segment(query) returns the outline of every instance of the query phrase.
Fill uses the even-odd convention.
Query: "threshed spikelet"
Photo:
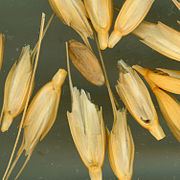
[[[160,22],[158,22],[158,24],[151,23],[144,21],[133,31],[134,34],[142,39],[141,42],[142,42],[156,51],[162,54],[163,55],[168,57],[174,60],[180,61],[180,32],[175,30],[172,28]]]
[[[70,58],[72,62],[74,65],[85,78],[92,83],[99,86],[104,84],[104,76],[100,65],[96,57],[93,53],[88,47],[77,41],[73,40],[72,39],[69,43],[69,50]]]
[[[116,89],[120,97],[126,106],[128,110],[138,123],[145,128],[150,131],[151,134],[158,140],[159,140],[165,137],[165,135],[158,121],[158,117],[154,106],[147,88],[141,79],[135,71],[121,60],[122,61],[118,61],[119,74],[119,78],[118,83],[116,86]]]
[[[112,23],[113,17],[113,1],[111,0],[84,0],[85,6],[88,13],[90,19],[98,35],[98,36],[100,47],[103,50],[107,48],[109,34],[108,33],[110,29]]]
[[[130,128],[127,124],[126,114],[126,110],[122,108],[122,111],[118,110],[117,113],[117,118],[114,122],[112,130],[110,133],[108,131],[108,154],[111,167],[112,168],[114,173],[117,177],[118,179],[123,180],[131,180],[132,175],[133,171],[133,167],[134,153],[135,149],[134,148],[134,144]]]
[[[145,17],[149,11],[154,1],[155,0],[126,0],[123,6],[120,11],[118,16],[115,22],[114,29],[109,39],[108,46],[108,47],[113,48],[118,42],[122,37],[132,32],[142,21]]]

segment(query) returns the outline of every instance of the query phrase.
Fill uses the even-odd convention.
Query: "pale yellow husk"
[[[82,38],[87,45],[88,46],[90,47],[88,39],[88,37],[92,38],[93,36],[93,32],[89,24],[87,17],[87,13],[83,3],[81,0],[49,0],[51,7],[61,21],[65,24],[72,27]]]
[[[9,72],[5,83],[4,94],[4,101],[2,111],[2,118],[1,131],[3,132],[8,130],[14,118],[21,113],[24,108],[28,91],[29,91],[29,85],[32,74],[32,70],[33,66],[32,63],[30,46],[25,46],[22,50],[21,54],[19,58],[14,64]]]
[[[144,76],[145,80],[147,81],[156,97],[161,111],[168,126],[171,131],[178,141],[180,142],[180,103],[171,95],[165,91],[159,88],[146,76]]]
[[[96,31],[98,35],[99,45],[100,43],[100,48],[103,50],[107,48],[109,33],[110,28],[112,23],[113,17],[113,1],[111,0],[84,0],[85,6],[88,13],[90,19],[92,23],[94,28]]]
[[[116,89],[120,97],[126,106],[128,110],[135,119],[141,126],[145,128],[158,140],[160,140],[165,137],[165,135],[158,121],[158,117],[154,106],[149,93],[148,90],[143,82],[136,72],[132,68],[128,66],[122,60],[118,62],[119,74],[119,78],[117,86],[116,84]]]
[[[172,0],[173,2],[180,11],[180,2],[179,2],[176,0]]]
[[[4,50],[4,49],[5,35],[0,33],[0,71],[1,69],[3,60]]]
[[[96,106],[90,101],[90,95],[86,94],[84,90],[79,91],[77,88],[72,86],[71,78],[70,75],[70,71],[69,73],[70,87],[72,98],[72,112],[67,112],[67,115],[70,128],[73,139],[77,149],[83,162],[88,169],[91,180],[102,180],[102,171],[101,169],[104,161],[105,151],[105,131],[103,119],[102,114],[102,109],[98,110]]]
[[[103,73],[100,65],[98,60],[91,50],[86,46],[79,42],[74,40],[71,40],[69,43],[69,52],[71,61],[81,74],[89,81],[94,84],[99,86],[103,85],[105,81]]]
[[[176,94],[180,94],[180,71],[171,70],[159,68],[157,68],[157,71],[153,71],[146,68],[144,68],[138,65],[134,65],[133,68],[135,69],[144,76],[146,76],[148,78],[159,87],[165,90]]]
[[[158,22],[158,24],[151,23],[144,21],[133,31],[134,34],[142,39],[141,42],[142,42],[156,51],[162,54],[163,55],[168,57],[174,60],[180,61],[180,32],[175,30],[172,28],[160,22]]]
[[[118,42],[122,37],[132,32],[142,21],[145,17],[149,11],[154,1],[155,0],[126,0],[118,15],[115,22],[114,29],[109,39],[108,46],[109,48],[113,48]]]
[[[117,112],[117,118],[113,125],[112,131],[110,133],[107,129],[108,135],[107,134],[108,141],[108,155],[110,164],[113,171],[119,180],[131,180],[132,175],[133,171],[134,151],[135,152],[134,144],[130,128],[127,124],[126,114],[126,110],[122,108],[121,112],[119,109]]]

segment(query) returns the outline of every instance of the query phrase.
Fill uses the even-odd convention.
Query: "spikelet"
[[[176,94],[180,94],[180,71],[171,70],[159,68],[157,68],[157,71],[152,71],[146,68],[144,68],[138,65],[134,65],[133,68],[135,69],[144,76],[146,76],[148,78],[159,87],[165,90]]]
[[[87,80],[96,85],[99,86],[103,85],[105,80],[104,81],[104,76],[100,65],[96,57],[90,49],[81,43],[77,41],[73,40],[72,39],[69,43],[69,52],[71,60],[74,65],[78,70]]]
[[[17,156],[7,176],[7,178],[8,178],[17,161],[21,155],[24,150],[25,150],[27,158],[22,168],[19,172],[15,179],[17,179],[23,170],[27,163],[30,158],[33,151],[38,142],[43,140],[43,139],[47,134],[53,125],[55,121],[57,114],[59,103],[60,102],[61,88],[63,84],[66,77],[67,73],[64,69],[59,69],[50,82],[49,82],[40,89],[34,97],[29,106],[26,115],[23,127],[24,128],[24,132],[23,141],[21,146],[17,154]]]
[[[100,47],[103,50],[107,48],[109,33],[108,33],[110,29],[112,23],[113,17],[113,1],[111,0],[84,0],[85,6],[88,13],[90,19],[98,35],[98,36]]]
[[[118,16],[115,22],[114,29],[109,39],[108,46],[109,48],[113,48],[118,42],[122,37],[132,32],[142,21],[145,17],[149,11],[154,1],[155,0],[126,0],[121,10],[120,11]]]
[[[107,139],[108,137],[108,155],[110,164],[113,171],[117,178],[121,180],[131,180],[133,170],[134,150],[135,152],[134,144],[130,128],[127,124],[126,114],[126,110],[122,108],[121,112],[119,109],[117,112],[117,119],[118,120],[114,121],[113,127],[111,132],[109,133],[107,129],[108,134]]]
[[[65,24],[72,27],[81,37],[89,48],[90,48],[88,37],[92,38],[93,36],[93,32],[89,24],[87,17],[87,13],[83,3],[81,0],[49,0],[51,7],[61,21]]]
[[[157,23],[159,24],[148,23],[150,22],[143,21],[133,32],[134,34],[142,39],[141,42],[142,42],[151,48],[165,56],[166,56],[174,60],[180,61],[180,32],[175,30],[172,28],[160,22]]]
[[[2,118],[1,131],[4,132],[8,130],[14,118],[21,113],[24,108],[28,91],[29,91],[29,85],[32,74],[32,70],[33,66],[32,63],[30,46],[25,46],[22,50],[21,54],[19,58],[14,64],[9,72],[5,83],[4,94],[4,101],[2,111]]]
[[[156,97],[161,111],[168,126],[171,131],[178,141],[180,142],[180,103],[171,95],[165,91],[159,88],[145,75],[144,77],[145,79],[148,83]]]
[[[1,71],[2,62],[3,62],[4,48],[5,35],[0,33],[0,69]]]
[[[97,108],[90,100],[90,95],[86,94],[84,90],[79,91],[77,88],[72,86],[72,82],[71,80],[69,64],[68,53],[67,54],[67,60],[69,76],[69,81],[72,98],[72,112],[67,112],[67,115],[70,128],[73,139],[77,149],[83,162],[88,169],[91,180],[102,180],[102,172],[101,168],[103,164],[104,160],[105,152],[105,131],[103,119],[102,114],[102,107],[99,111]]]
[[[122,60],[118,62],[119,74],[119,78],[117,86],[116,84],[116,89],[120,97],[126,106],[128,110],[135,119],[141,126],[145,128],[158,140],[160,140],[165,137],[165,135],[158,121],[158,117],[154,106],[149,93],[145,85],[141,79],[138,75],[132,68],[128,66]]]
[[[179,2],[176,0],[172,0],[173,2],[180,11],[180,2]]]

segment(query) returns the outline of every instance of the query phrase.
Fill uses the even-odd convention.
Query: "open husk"
[[[177,140],[180,142],[180,103],[171,95],[167,92],[161,89],[156,85],[146,76],[144,76],[145,79],[151,88],[156,97],[161,111],[168,126],[171,131]]]
[[[100,48],[103,50],[107,48],[109,33],[110,28],[112,23],[113,17],[113,1],[111,0],[84,0],[85,6],[88,13],[90,19],[92,23],[94,28],[96,31],[98,35],[99,45],[100,43]]]
[[[72,27],[82,38],[88,47],[90,48],[88,37],[92,38],[93,36],[93,32],[89,24],[87,17],[87,13],[83,3],[81,0],[49,0],[51,7],[61,21],[65,24]]]
[[[156,71],[153,71],[147,68],[144,68],[138,65],[134,65],[133,68],[135,69],[144,76],[146,76],[148,78],[159,87],[165,90],[176,94],[180,94],[180,71],[171,70],[159,68],[158,67]]]
[[[126,0],[117,17],[115,22],[114,29],[109,38],[108,46],[109,48],[113,48],[118,42],[122,37],[132,32],[142,21],[145,17],[149,11],[154,1],[155,0]]]
[[[17,154],[17,156],[6,178],[8,178],[17,161],[21,155],[24,150],[25,150],[25,154],[27,158],[22,168],[19,172],[15,179],[17,179],[23,170],[27,163],[30,158],[33,151],[38,142],[43,140],[43,139],[47,134],[53,125],[55,121],[57,114],[59,103],[60,102],[61,88],[63,84],[66,77],[67,73],[64,69],[59,69],[50,82],[49,82],[40,89],[36,94],[32,100],[28,108],[23,126],[24,130],[23,142]]]
[[[128,66],[121,60],[122,61],[118,61],[119,77],[118,84],[116,85],[116,89],[121,99],[124,103],[131,114],[140,125],[148,130],[157,140],[162,140],[165,136],[165,135],[158,121],[158,117],[154,106],[149,93],[148,90],[143,82],[136,72],[132,68]]]
[[[88,169],[91,180],[102,180],[102,171],[101,169],[104,161],[105,151],[105,131],[103,119],[102,114],[102,108],[99,110],[96,105],[93,104],[90,100],[90,95],[86,94],[84,90],[79,91],[76,87],[73,87],[70,74],[70,70],[67,71],[69,71],[69,81],[72,99],[72,112],[67,112],[67,115],[70,128],[73,139],[80,156],[83,162]],[[68,62],[68,68],[69,70],[69,59]],[[68,56],[67,54],[67,58],[68,60]]]
[[[134,34],[142,39],[141,42],[142,42],[151,48],[165,56],[166,56],[174,60],[180,61],[180,32],[175,30],[172,28],[160,22],[158,22],[158,24],[151,23],[144,21],[133,31],[133,35]]]
[[[72,41],[69,41],[69,47],[68,45],[70,58],[74,65],[78,70],[87,80],[96,85],[99,86],[103,85],[105,80],[104,81],[104,76],[100,65],[98,60],[91,50],[86,46],[79,42],[74,40],[70,40]]]
[[[1,69],[3,60],[4,50],[4,49],[5,35],[0,33],[0,71]]]
[[[9,72],[5,83],[4,94],[4,101],[2,111],[2,118],[1,131],[3,132],[8,130],[14,118],[21,113],[24,108],[28,91],[29,91],[29,85],[32,74],[32,67],[33,69],[31,54],[30,46],[24,46],[22,50],[21,54],[19,58],[14,64]]]
[[[113,171],[119,180],[131,180],[132,175],[133,171],[134,151],[135,152],[134,144],[130,128],[127,124],[126,114],[126,110],[122,108],[121,112],[119,109],[117,112],[117,117],[116,121],[114,121],[112,130],[111,130],[110,134],[108,130],[107,129],[108,135],[107,134],[108,150],[108,155],[110,164]]]

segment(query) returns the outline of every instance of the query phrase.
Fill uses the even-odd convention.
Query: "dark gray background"
[[[66,180],[75,179],[79,180],[84,179],[89,179],[88,171],[83,164],[75,147],[70,132],[66,115],[67,110],[71,111],[71,103],[67,78],[63,86],[60,106],[55,124],[44,140],[38,144],[27,166],[19,179],[50,180],[54,180],[61,179]],[[19,55],[23,46],[29,44],[33,47],[37,42],[41,16],[41,12],[46,12],[46,23],[52,12],[47,0],[0,0],[0,32],[5,33],[6,36],[4,60],[0,76],[0,107],[2,107],[3,99],[3,89],[6,77],[12,65]],[[133,180],[176,180],[180,179],[180,146],[167,127],[158,108],[154,95],[152,95],[159,117],[160,122],[166,134],[166,138],[159,142],[152,137],[149,132],[144,129],[128,114],[128,122],[131,128],[135,144],[135,156]],[[138,64],[151,68],[159,67],[179,70],[179,62],[174,61],[159,54],[143,44],[134,35],[128,35],[122,39],[114,49],[108,49],[103,52],[104,59],[113,92],[116,94],[114,87],[118,78],[118,74],[116,66],[117,60],[122,59],[126,61],[129,65]],[[65,41],[72,39],[81,40],[77,34],[70,28],[66,26],[57,18],[55,18],[42,43],[39,62],[36,77],[36,81],[34,93],[53,77],[58,68],[66,68]],[[71,71],[74,85],[91,93],[92,100],[96,104],[103,106],[103,113],[106,126],[111,129],[113,118],[111,106],[106,87],[96,87],[85,80],[75,68],[71,65]],[[170,0],[156,0],[146,19],[152,22],[160,21],[178,30],[180,29],[176,22],[180,18],[178,10]],[[20,115],[15,120],[8,132],[0,134],[0,177],[1,177],[7,165],[17,133],[17,125],[21,117]],[[112,179],[116,179],[110,167],[106,153],[105,161],[103,167],[103,179],[107,180]],[[24,160],[24,155],[16,167],[10,179],[16,175]],[[123,1],[116,1],[116,6],[121,7]],[[95,42],[91,40],[94,51],[97,53]],[[122,103],[117,96],[117,97],[122,107]]]

